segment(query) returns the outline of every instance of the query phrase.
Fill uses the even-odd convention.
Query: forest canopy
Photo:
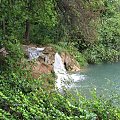
[[[76,48],[83,54],[85,54],[87,61],[91,63],[107,62],[108,61],[112,62],[113,61],[118,61],[119,57],[120,43],[120,11],[119,0],[81,0],[67,1],[69,0],[33,0],[35,1],[29,0],[2,0],[0,6],[0,12],[1,10],[0,17],[0,41],[2,42],[6,40],[11,40],[12,42],[16,39],[22,43],[30,43],[45,44],[62,42],[73,43]]]

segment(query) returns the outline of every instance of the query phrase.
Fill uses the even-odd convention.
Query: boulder
[[[2,57],[6,57],[6,56],[8,53],[5,48],[1,48],[0,51],[0,56]]]
[[[78,62],[74,59],[74,57],[69,54],[65,52],[62,52],[61,54],[62,62],[64,63],[66,70],[70,71],[74,71],[72,72],[76,71],[80,71],[80,66]]]
[[[32,67],[32,75],[34,78],[38,78],[41,74],[47,74],[53,72],[53,68],[52,65],[48,65],[39,61],[36,61]]]

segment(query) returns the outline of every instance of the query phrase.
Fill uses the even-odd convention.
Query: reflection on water
[[[112,64],[107,64],[95,65],[91,65],[86,69],[88,70],[81,73],[82,74],[86,76],[85,80],[81,81],[79,81],[75,82],[72,88],[72,90],[76,90],[75,89],[79,91],[83,94],[88,97],[89,95],[90,97],[90,91],[94,89],[95,88],[98,95],[105,95],[106,97],[112,95],[111,93],[112,93],[116,94],[114,93],[120,94],[120,63],[116,63]]]

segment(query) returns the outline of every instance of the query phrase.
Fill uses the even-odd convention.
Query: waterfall
[[[54,69],[54,70],[56,74],[63,73],[61,74],[66,74],[66,70],[62,61],[62,59],[58,53],[56,53],[55,56]]]
[[[64,82],[65,80],[63,79],[67,79],[67,72],[65,68],[61,58],[59,54],[57,52],[55,55],[55,61],[53,67],[54,65],[54,71],[57,76],[56,85],[57,88],[60,89],[61,89],[62,86],[64,86]]]
[[[83,80],[84,78],[84,76],[79,74],[69,74],[66,70],[64,64],[63,64],[61,56],[57,53],[55,55],[55,61],[53,67],[54,67],[54,71],[57,77],[56,83],[55,87],[56,85],[56,89],[57,87],[60,91],[63,87],[67,88],[70,88],[72,83],[78,81],[79,80]]]

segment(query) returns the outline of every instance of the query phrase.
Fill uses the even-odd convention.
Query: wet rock
[[[43,52],[44,56],[45,54],[45,58],[44,58],[47,63],[47,64],[52,65],[53,65],[55,57],[55,53],[56,53],[55,49],[51,47],[46,47],[44,51]]]

